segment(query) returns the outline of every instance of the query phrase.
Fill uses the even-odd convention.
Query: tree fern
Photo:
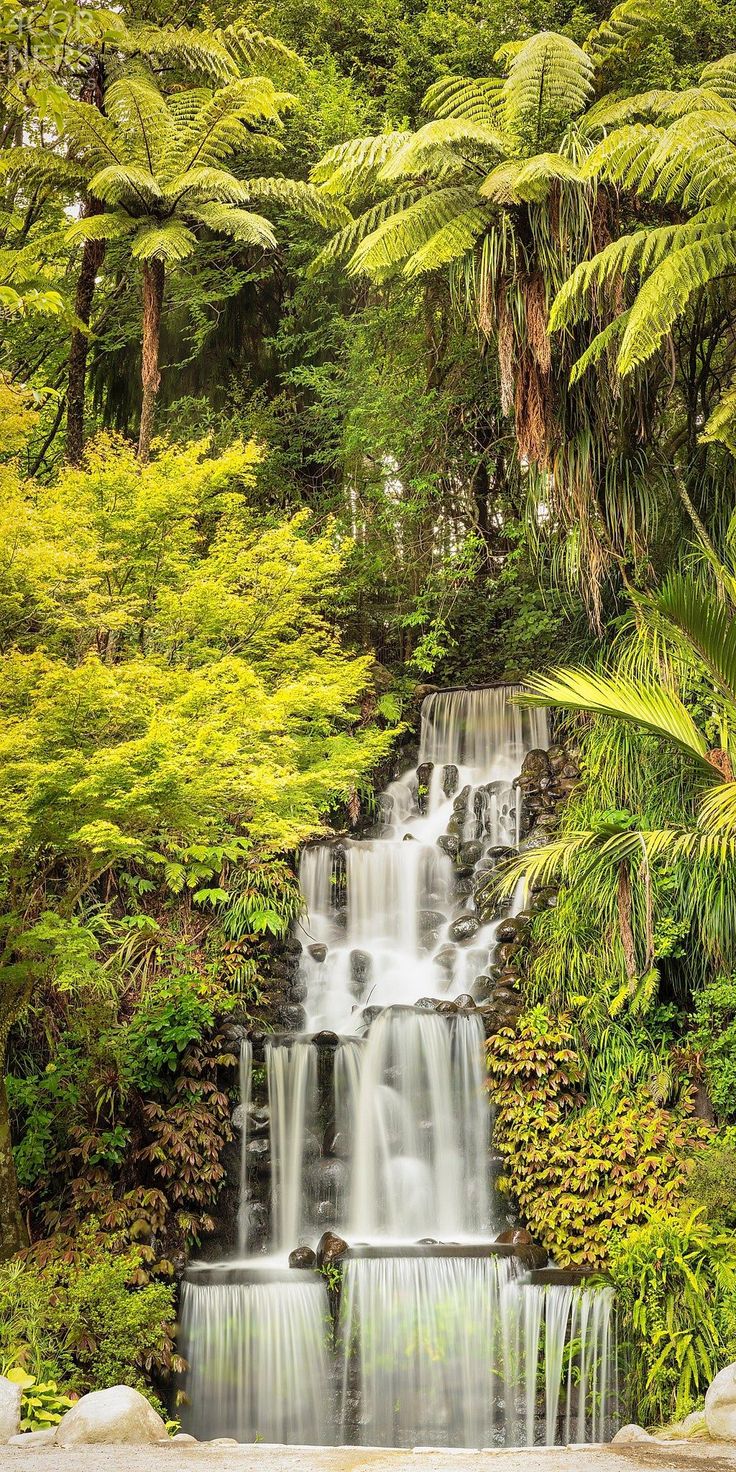
[[[693,293],[719,278],[733,276],[736,272],[736,230],[729,230],[704,237],[675,251],[657,266],[640,290],[634,303],[624,332],[618,359],[619,371],[624,375],[651,357],[686,306]]]

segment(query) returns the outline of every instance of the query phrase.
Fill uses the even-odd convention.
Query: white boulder
[[[25,1449],[31,1449],[50,1444],[54,1442],[56,1433],[56,1425],[33,1432],[26,1432],[11,1437],[8,1444],[12,1446],[19,1446]]]
[[[648,1442],[652,1440],[650,1433],[640,1426],[631,1422],[618,1430],[612,1439],[612,1444],[629,1444],[639,1442]]]
[[[56,1430],[55,1443],[61,1446],[71,1446],[83,1444],[149,1444],[169,1440],[165,1423],[139,1391],[122,1385],[86,1394],[65,1414]]]
[[[719,1372],[709,1387],[705,1399],[705,1417],[708,1433],[713,1440],[736,1442],[736,1364],[730,1364]]]
[[[21,1387],[4,1376],[0,1376],[0,1444],[7,1444],[11,1438],[19,1433],[20,1425]]]

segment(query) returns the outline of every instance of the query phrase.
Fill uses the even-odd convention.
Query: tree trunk
[[[143,391],[138,450],[138,459],[145,463],[149,457],[154,421],[156,399],[160,383],[159,359],[161,318],[165,278],[164,262],[153,260],[144,264],[143,273],[142,387]]]
[[[68,463],[76,466],[81,463],[84,446],[84,417],[86,376],[89,341],[89,335],[79,327],[74,327],[72,332],[68,371],[67,406],[67,436],[66,451]],[[87,240],[84,246],[75,299],[75,312],[78,319],[88,328],[90,321],[97,274],[103,262],[105,251],[105,242]],[[90,201],[83,212],[87,215],[97,214],[102,207]]]
[[[21,1209],[11,1139],[9,1114],[5,1078],[6,1034],[2,1034],[2,1046],[0,1050],[0,1262],[4,1261],[29,1243]]]

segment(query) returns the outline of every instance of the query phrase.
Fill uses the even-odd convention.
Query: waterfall
[[[328,1312],[326,1289],[318,1279],[296,1281],[309,1275],[292,1274],[293,1281],[198,1285],[184,1281],[181,1307],[182,1335],[191,1367],[187,1383],[188,1408],[184,1408],[181,1422],[203,1440],[225,1436],[246,1442],[318,1444],[333,1440],[329,1409],[330,1368],[326,1340]]]
[[[309,1042],[296,1041],[286,1045],[267,1044],[266,1055],[270,1116],[272,1191],[275,1214],[274,1246],[276,1250],[287,1251],[298,1242],[307,1224],[303,1219],[304,1190],[303,1179],[305,1153],[310,1142],[309,1132],[314,1130],[317,1117],[317,1053]]]
[[[615,1415],[616,1350],[611,1292],[527,1271],[512,1247],[492,1240],[504,1217],[492,1189],[489,1157],[492,1125],[485,1082],[485,1031],[514,994],[503,924],[523,906],[523,886],[507,906],[487,897],[484,883],[497,862],[518,846],[528,818],[516,780],[527,750],[548,745],[546,713],[512,706],[509,687],[435,692],[423,703],[418,765],[398,776],[377,800],[375,823],[363,838],[342,837],[306,846],[299,861],[305,912],[294,933],[300,943],[294,1031],[264,1041],[268,1112],[251,1104],[264,1083],[247,1040],[241,1049],[241,1133],[239,1261],[188,1272],[182,1298],[182,1349],[188,1362],[186,1423],[198,1435],[311,1444],[335,1440],[364,1445],[471,1447],[604,1439]],[[294,1248],[302,1266],[326,1228],[352,1244],[344,1258],[341,1294],[322,1277],[285,1266]],[[265,1184],[270,1185],[270,1213],[260,1204],[261,1233],[270,1219],[270,1250],[255,1259],[251,1212]]]
[[[248,1125],[252,1096],[253,1051],[251,1041],[245,1037],[241,1042],[239,1070],[241,1122],[241,1137],[238,1217],[238,1246],[240,1254],[244,1256],[248,1251],[250,1232],[250,1208],[248,1184],[248,1156],[247,1152],[249,1135]]]

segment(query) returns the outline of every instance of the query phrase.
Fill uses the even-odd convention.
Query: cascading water
[[[485,899],[483,880],[523,836],[520,794],[513,784],[528,750],[547,746],[546,716],[511,704],[509,688],[435,692],[424,701],[418,766],[393,781],[378,801],[378,819],[369,837],[312,844],[301,855],[300,880],[304,896],[296,1032],[271,1039],[265,1048],[270,1142],[271,1257],[247,1259],[252,1198],[248,1153],[266,1142],[249,1139],[253,1059],[247,1043],[242,1054],[240,1261],[189,1273],[182,1306],[184,1352],[190,1363],[185,1424],[197,1434],[308,1443],[342,1440],[361,1444],[476,1446],[602,1439],[610,1430],[615,1359],[611,1293],[604,1289],[535,1281],[511,1248],[492,1242],[501,1220],[492,1193],[489,1163],[491,1120],[484,1086],[486,1014],[514,995],[494,979],[497,935],[508,911]],[[329,1313],[324,1279],[286,1268],[291,1248],[308,1252],[326,1228],[354,1244],[345,1256],[335,1349],[328,1341]]]

